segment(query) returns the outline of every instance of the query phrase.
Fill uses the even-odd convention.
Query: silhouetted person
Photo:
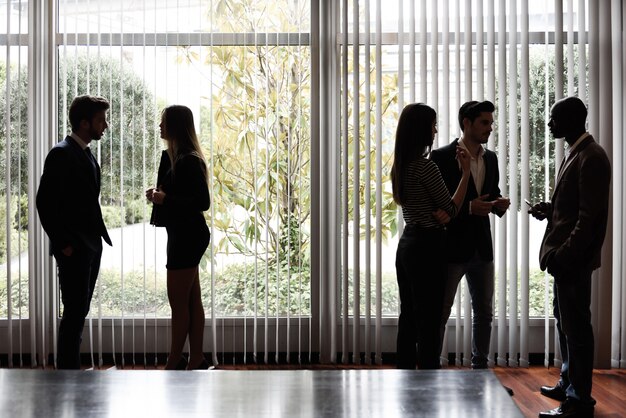
[[[439,168],[449,192],[455,190],[461,179],[461,171],[455,158],[457,147],[464,149],[471,157],[471,174],[467,191],[457,216],[447,226],[448,238],[446,242],[445,252],[447,264],[447,274],[441,330],[443,335],[460,281],[465,276],[468,284],[472,306],[472,347],[471,366],[475,369],[487,369],[493,313],[494,274],[493,251],[489,214],[494,213],[502,217],[510,205],[510,200],[500,195],[498,161],[495,153],[483,147],[492,132],[494,105],[488,101],[471,101],[463,104],[459,111],[458,120],[463,135],[453,142],[432,152],[431,159]]]
[[[203,354],[202,347],[205,316],[202,304],[199,276],[199,263],[209,244],[210,234],[203,212],[210,208],[210,199],[207,177],[207,166],[195,131],[193,115],[190,109],[184,106],[174,105],[164,109],[161,120],[161,136],[167,143],[167,150],[163,151],[158,171],[157,188],[146,189],[146,198],[155,204],[151,223],[166,227],[168,237],[167,250],[167,293],[172,312],[171,331],[171,347],[165,369],[207,369],[209,365]],[[188,364],[181,355],[187,336],[189,337],[190,355]]]
[[[441,350],[440,322],[445,282],[445,269],[444,246],[446,230],[438,218],[445,216],[448,220],[456,215],[466,192],[469,176],[469,155],[461,150],[455,151],[463,173],[454,197],[450,197],[436,165],[426,158],[436,133],[436,112],[427,105],[419,103],[407,105],[400,115],[396,134],[393,164],[391,174],[394,201],[401,206],[405,225],[404,231],[399,241],[396,258],[396,268],[400,297],[400,315],[398,323],[397,348],[397,367],[403,369],[436,369],[440,368],[439,354]]]
[[[548,125],[555,138],[564,138],[569,147],[559,170],[550,202],[542,202],[533,206],[529,211],[535,218],[548,221],[540,252],[540,268],[547,271],[554,277],[554,311],[563,361],[559,381],[554,387],[542,386],[541,393],[545,396],[562,401],[558,408],[540,413],[539,417],[593,417],[595,401],[591,396],[594,343],[590,307],[592,271],[600,266],[601,252],[607,225],[610,180],[611,174],[610,162],[604,150],[585,129],[587,110],[582,101],[575,97],[568,97],[557,102],[552,106]]]
[[[59,327],[57,351],[57,368],[62,369],[80,369],[80,350],[84,321],[88,313],[100,266],[103,239],[111,246],[111,241],[104,223],[99,202],[100,186],[100,168],[89,147],[92,140],[100,140],[107,126],[106,115],[110,103],[104,98],[91,96],[79,96],[74,99],[69,110],[69,117],[72,133],[52,148],[46,158],[36,199],[37,208],[42,225],[50,239],[51,251],[57,262],[63,312]]]

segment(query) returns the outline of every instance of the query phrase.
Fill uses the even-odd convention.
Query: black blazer
[[[181,152],[175,164],[175,170],[172,170],[171,161],[165,149],[162,153],[157,176],[157,186],[167,194],[162,205],[153,204],[150,223],[156,226],[191,228],[198,226],[207,225],[202,212],[208,210],[210,206],[210,197],[206,175],[206,166],[203,160],[189,152]]]
[[[36,198],[36,205],[42,225],[51,241],[51,251],[55,253],[68,246],[77,247],[86,247],[93,250],[101,249],[101,237],[111,246],[111,241],[104,223],[99,202],[100,186],[100,168],[94,157],[92,164],[88,155],[73,138],[67,136],[64,140],[55,145],[50,151],[46,158]]]
[[[608,218],[611,171],[610,162],[603,148],[590,135],[580,143],[570,156],[556,185],[551,200],[547,226],[540,250],[540,267],[544,271],[552,255],[558,265],[572,269],[584,269],[593,270],[601,266],[601,250],[605,236]]]
[[[448,262],[468,262],[477,251],[483,261],[493,261],[493,247],[490,226],[490,221],[488,216],[469,215],[469,202],[479,196],[472,176],[470,176],[467,192],[462,205],[456,217],[451,220],[447,227],[447,236],[446,249]],[[438,166],[445,183],[451,195],[455,192],[460,181],[462,174],[456,159],[456,149],[459,139],[452,143],[432,151],[431,158]],[[485,171],[485,177],[481,195],[489,194],[488,200],[493,200],[500,197],[498,163],[496,154],[492,151],[485,149],[484,157]],[[494,209],[494,213],[501,217],[505,212],[499,212]]]

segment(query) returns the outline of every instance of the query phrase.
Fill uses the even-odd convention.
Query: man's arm
[[[510,199],[502,196],[499,187],[499,170],[497,157],[494,152],[492,160],[493,160],[493,174],[494,178],[492,183],[493,185],[492,189],[485,192],[489,194],[488,200],[491,202],[492,206],[490,212],[495,214],[500,217],[503,216],[510,206]]]
[[[610,187],[611,168],[606,154],[597,153],[581,160],[578,184],[578,218],[574,228],[566,240],[554,253],[551,261],[561,266],[574,265],[581,255],[586,254],[593,243],[597,241],[598,234],[604,235],[606,231],[601,231],[600,221],[607,216]]]
[[[53,148],[48,155],[44,163],[44,167],[36,197],[36,204],[40,219],[43,227],[50,239],[54,250],[64,249],[70,245],[70,239],[67,233],[63,229],[61,221],[63,217],[61,204],[63,199],[61,195],[62,186],[66,180],[69,165],[65,154],[61,148]]]

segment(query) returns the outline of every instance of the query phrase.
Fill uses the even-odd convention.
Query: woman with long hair
[[[157,179],[157,186],[146,190],[146,198],[154,204],[151,221],[153,225],[165,227],[168,235],[167,250],[167,293],[172,312],[171,327],[171,346],[165,370],[182,369],[207,369],[209,365],[202,352],[205,315],[202,303],[199,276],[199,263],[209,244],[210,232],[203,214],[210,206],[207,166],[195,131],[193,115],[190,109],[184,106],[174,105],[163,109],[160,126],[161,136],[167,143],[167,150],[162,152]],[[189,358],[188,362],[181,354],[187,337],[189,337]]]
[[[470,175],[470,156],[461,149],[457,149],[457,159],[463,176],[453,197],[449,193],[437,166],[427,158],[437,132],[435,110],[422,103],[408,104],[401,113],[397,127],[391,176],[394,201],[401,206],[405,225],[397,250],[396,267],[400,298],[400,311],[397,340],[397,367],[404,369],[440,369],[439,357],[443,336],[440,331],[445,283],[445,260],[444,256],[445,228],[443,224],[455,216],[464,199]]]

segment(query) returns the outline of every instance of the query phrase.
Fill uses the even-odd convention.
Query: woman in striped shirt
[[[470,155],[458,148],[457,155],[462,173],[462,179],[453,197],[449,194],[437,166],[427,158],[436,133],[436,112],[424,103],[409,104],[402,110],[397,127],[393,163],[391,174],[394,201],[402,207],[403,218],[406,224],[397,248],[396,267],[400,298],[400,311],[397,341],[397,367],[403,369],[440,369],[439,356],[443,337],[440,330],[445,282],[445,263],[444,254],[445,228],[442,223],[455,216],[464,198],[470,174]]]

